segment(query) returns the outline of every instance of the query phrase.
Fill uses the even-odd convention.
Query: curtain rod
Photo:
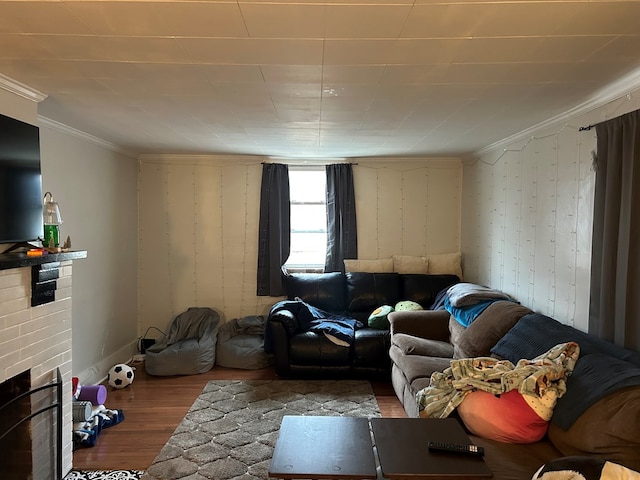
[[[595,124],[591,124],[591,125],[581,127],[577,130],[580,132],[583,131],[588,131],[592,129],[592,128],[596,126]]]
[[[274,161],[267,162],[261,162],[261,164],[267,164],[278,163],[285,164],[289,166],[300,168],[314,168],[323,167],[328,165],[341,164],[345,164],[358,165],[358,162],[351,162],[339,161],[340,162],[333,161],[329,161],[327,162],[319,161],[315,163],[297,163],[293,161],[280,161],[282,162]]]

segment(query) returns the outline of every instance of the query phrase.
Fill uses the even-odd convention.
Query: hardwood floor
[[[208,381],[216,379],[278,379],[272,368],[257,370],[246,370],[230,369],[216,366],[213,370],[204,374],[174,377],[154,377],[146,374],[143,363],[136,365],[135,380],[129,387],[119,390],[108,387],[106,407],[112,409],[122,409],[126,418],[123,422],[102,432],[95,447],[77,449],[73,455],[73,468],[88,470],[128,469],[145,470],[160,451]],[[407,417],[393,390],[390,382],[371,381],[382,416],[387,417]]]

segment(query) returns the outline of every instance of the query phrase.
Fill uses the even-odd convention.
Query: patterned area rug
[[[133,470],[112,470],[106,471],[102,470],[90,471],[71,470],[64,478],[64,480],[139,480],[145,471]]]
[[[369,382],[344,380],[282,380],[224,381],[218,380],[209,382],[161,451],[140,480],[207,480],[267,480],[271,458],[282,417],[286,415],[324,415],[366,417],[380,417],[379,409]]]

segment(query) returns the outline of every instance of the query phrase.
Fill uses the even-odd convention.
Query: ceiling
[[[328,2],[310,0],[130,1],[103,1],[99,0],[0,1],[0,73],[47,95],[38,108],[41,115],[110,142],[130,153],[253,154],[280,157],[327,159],[372,156],[465,156],[589,101],[606,86],[640,67],[640,2],[628,1],[333,0]]]

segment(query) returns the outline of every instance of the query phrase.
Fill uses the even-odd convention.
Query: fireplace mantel
[[[40,256],[29,256],[25,253],[10,253],[0,254],[0,270],[4,270],[16,268],[29,267],[41,265],[54,262],[60,262],[85,258],[87,257],[87,251],[77,250],[79,251],[73,251],[57,253],[50,253]]]

